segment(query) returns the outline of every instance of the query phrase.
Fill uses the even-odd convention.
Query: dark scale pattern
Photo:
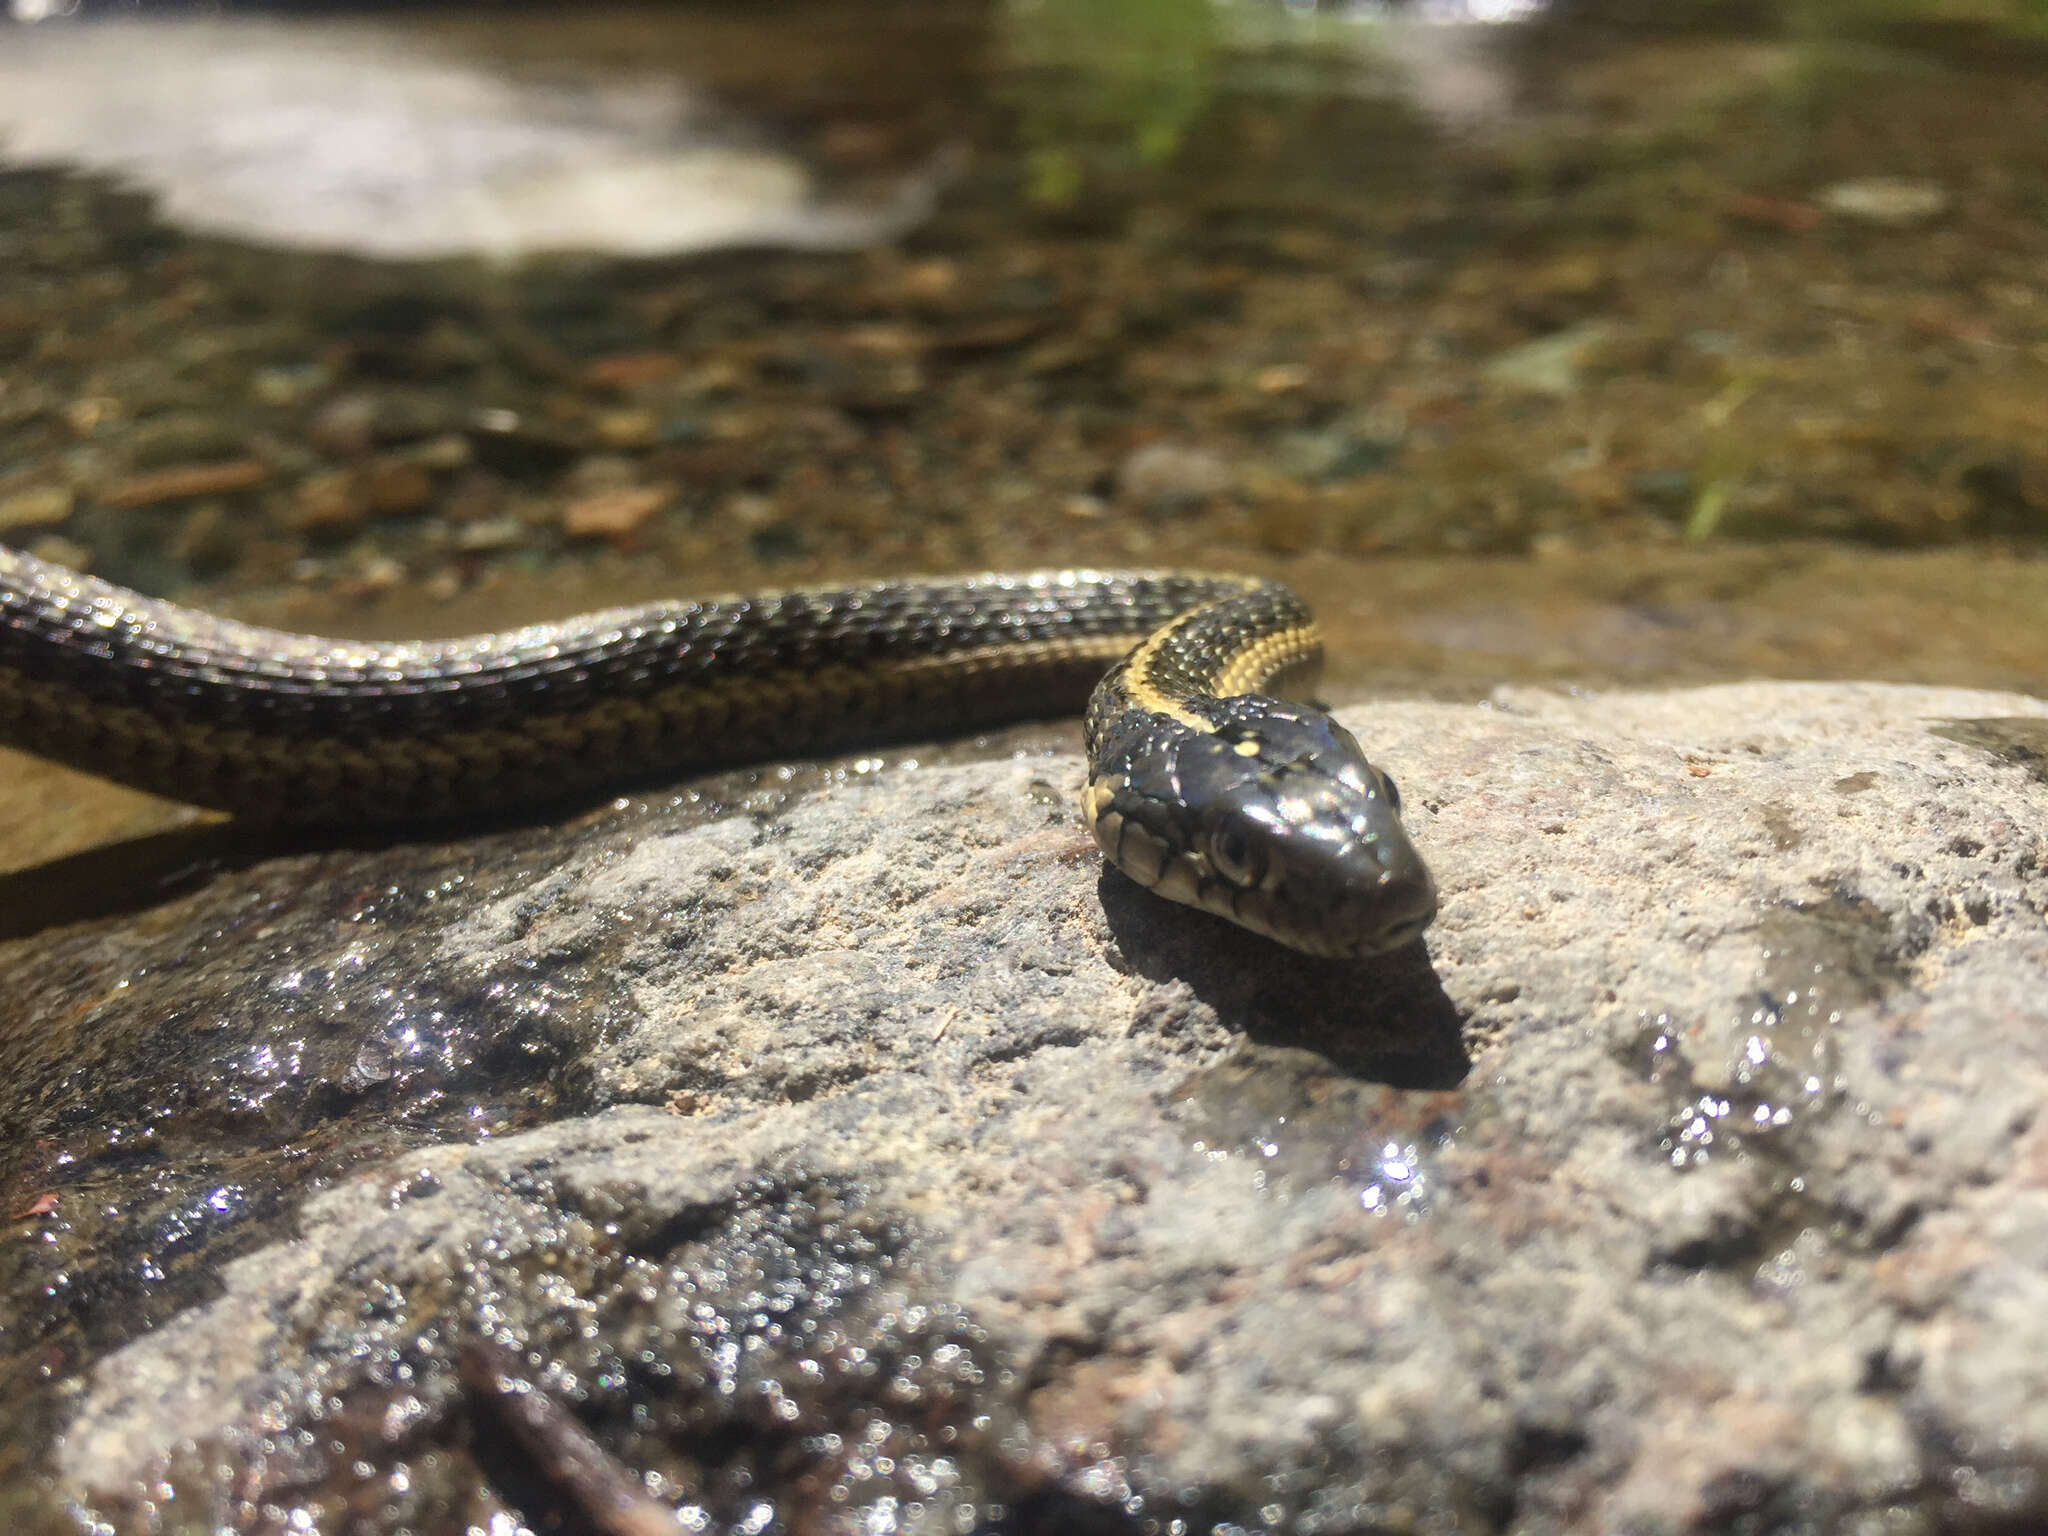
[[[1313,628],[1313,617],[1300,598],[1289,589],[1271,582],[1250,587],[1236,601],[1196,611],[1164,638],[1150,661],[1149,681],[1154,688],[1167,695],[1206,702],[1216,694],[1218,675],[1244,651],[1269,635]],[[1271,678],[1259,678],[1251,685],[1264,692],[1275,687]]]
[[[349,643],[240,625],[142,596],[0,547],[0,740],[145,789],[263,819],[354,823],[516,808],[667,771],[845,746],[917,730],[956,730],[1075,709],[1113,657],[1181,612],[1242,588],[1226,578],[1074,572],[901,583],[614,610],[510,632],[438,641]]]
[[[1143,635],[1226,584],[1191,578],[1068,573],[897,584],[619,609],[505,633],[423,642],[340,642],[240,625],[167,604],[0,549],[0,667],[36,681],[66,684],[90,699],[180,711],[198,722],[340,736],[358,730],[463,729],[504,719],[574,713],[602,700],[641,697],[677,683],[942,656],[987,647],[1024,647],[1078,636]]]
[[[1219,676],[1248,649],[1267,637],[1296,630],[1314,635],[1313,617],[1296,594],[1279,584],[1245,581],[1235,584],[1227,600],[1193,608],[1180,623],[1113,669],[1090,698],[1086,728],[1090,753],[1130,709],[1156,714],[1155,701],[1165,701],[1206,720],[1218,714],[1216,692]],[[1313,683],[1320,661],[1320,645],[1313,645],[1304,663],[1286,678],[1257,678],[1249,681],[1252,688],[1305,687]]]

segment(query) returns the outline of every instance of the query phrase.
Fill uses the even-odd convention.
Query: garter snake
[[[1303,603],[1284,586],[1250,577],[1072,571],[905,581],[614,609],[542,625],[456,639],[398,642],[339,641],[248,626],[154,599],[0,546],[0,742],[152,792],[262,821],[346,825],[513,811],[657,774],[1070,712],[1086,701],[1084,820],[1111,861],[1142,885],[1313,954],[1370,955],[1411,941],[1435,914],[1435,887],[1401,828],[1396,787],[1326,713],[1272,696],[1309,687],[1321,663],[1320,637]]]

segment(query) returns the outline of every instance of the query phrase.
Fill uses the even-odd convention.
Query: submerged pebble
[[[1898,227],[1921,223],[1936,217],[1946,210],[1949,200],[1947,192],[1938,183],[1899,177],[1869,177],[1842,181],[1826,187],[1818,195],[1819,202],[1831,212],[1870,223]]]

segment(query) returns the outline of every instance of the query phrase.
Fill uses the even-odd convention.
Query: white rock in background
[[[650,256],[726,246],[853,247],[892,237],[928,213],[938,176],[909,175],[883,203],[858,205],[821,200],[804,165],[783,153],[732,146],[734,132],[674,77],[520,77],[437,51],[429,40],[388,26],[242,22],[123,22],[11,31],[0,54],[0,163],[69,165],[118,175],[157,195],[166,218],[195,230],[272,244],[404,259],[475,255],[507,259],[539,251],[574,250]]]

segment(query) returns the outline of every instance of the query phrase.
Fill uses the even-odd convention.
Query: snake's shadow
[[[401,825],[332,831],[247,827],[234,821],[202,823],[102,844],[0,874],[0,941],[29,938],[56,927],[132,916],[202,888],[218,878],[279,858],[329,852],[371,852],[410,842],[449,841],[524,824],[507,818],[440,821],[427,831]]]
[[[514,834],[566,823],[569,818],[599,813],[616,794],[566,796],[519,811],[351,826],[268,826],[235,820],[211,820],[105,843],[0,874],[0,941],[31,937],[56,927],[132,916],[199,889],[219,878],[272,860],[320,853],[374,853],[403,846],[454,844],[495,834]]]
[[[254,863],[265,851],[238,829],[226,824],[205,824],[138,836],[60,856],[36,865],[0,873],[0,941],[28,938],[55,927],[133,914],[200,887],[226,871]]]
[[[1162,901],[1113,868],[1104,868],[1097,890],[1124,968],[1153,982],[1182,981],[1227,1024],[1257,1043],[1313,1051],[1346,1076],[1405,1089],[1449,1090],[1461,1084],[1473,1064],[1463,1045],[1460,1013],[1439,982],[1422,940],[1391,954],[1364,960],[1333,960],[1301,955],[1207,913]]]

